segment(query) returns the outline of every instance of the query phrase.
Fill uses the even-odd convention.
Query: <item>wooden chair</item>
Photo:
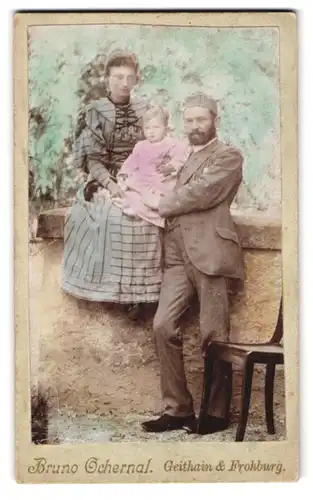
[[[228,369],[228,402],[230,407],[232,392],[232,366],[234,365],[243,372],[240,408],[240,415],[236,435],[236,441],[243,441],[247,422],[249,409],[254,366],[255,363],[266,365],[265,388],[265,411],[267,428],[268,434],[275,434],[273,407],[275,368],[277,364],[284,364],[284,354],[281,342],[283,335],[283,323],[282,300],[281,300],[276,328],[272,337],[267,343],[257,344],[246,344],[222,342],[214,341],[209,344],[207,354],[204,363],[204,375],[202,399],[198,422],[198,432],[206,417],[210,395],[212,381],[213,361],[223,362]]]

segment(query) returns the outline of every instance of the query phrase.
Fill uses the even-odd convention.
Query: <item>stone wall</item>
[[[53,404],[61,408],[66,407],[78,413],[126,413],[157,412],[160,408],[158,365],[151,326],[152,316],[139,323],[133,323],[119,306],[78,300],[63,293],[59,287],[60,266],[63,249],[63,228],[65,209],[43,212],[38,219],[38,235],[40,239],[30,245],[30,320],[32,355],[31,362],[32,383],[40,382],[49,394]],[[231,308],[231,340],[255,342],[270,340],[275,325],[281,292],[280,219],[267,219],[259,215],[251,216],[235,213],[234,217],[244,250],[246,273],[244,288],[233,297]],[[184,323],[186,369],[191,390],[198,404],[202,383],[202,365],[197,320],[197,309],[195,305]]]

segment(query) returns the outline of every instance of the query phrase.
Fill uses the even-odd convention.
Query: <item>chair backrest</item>
[[[282,299],[281,297],[277,322],[276,325],[275,330],[272,337],[270,341],[270,343],[280,343],[283,337],[283,312]]]

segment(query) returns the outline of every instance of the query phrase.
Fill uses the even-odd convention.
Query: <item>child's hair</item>
[[[159,106],[154,105],[150,107],[149,107],[147,111],[144,113],[142,118],[143,122],[144,123],[145,123],[155,117],[161,117],[164,123],[165,127],[168,127],[169,123],[169,112],[165,109]]]

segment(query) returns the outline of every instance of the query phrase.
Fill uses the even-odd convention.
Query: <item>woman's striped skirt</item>
[[[143,220],[125,215],[108,199],[100,198],[90,202],[84,200],[82,191],[79,191],[75,202],[65,223],[64,236],[64,252],[62,264],[61,286],[64,291],[78,298],[95,301],[130,303],[158,302],[162,275],[161,264],[161,237],[159,228]]]

